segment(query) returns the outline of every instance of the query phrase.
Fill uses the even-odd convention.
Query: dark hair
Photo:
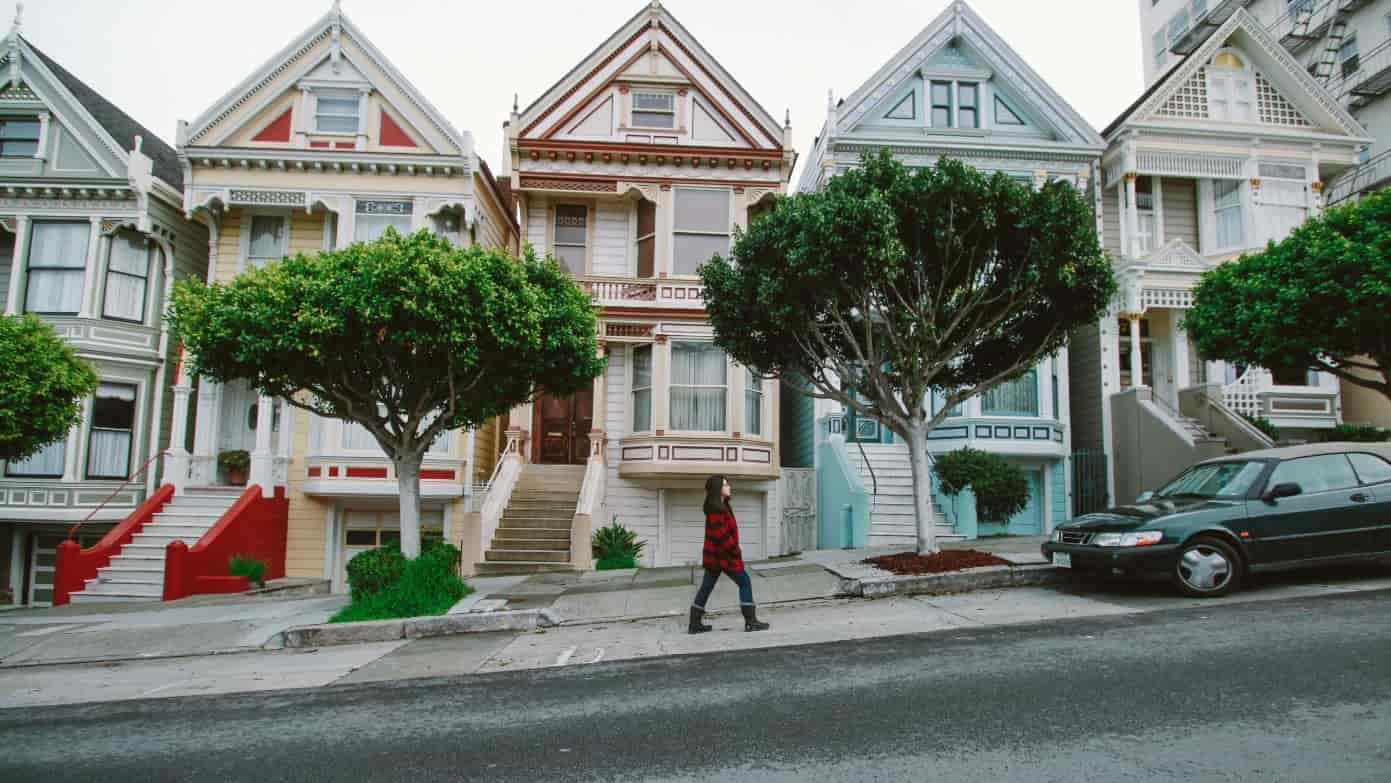
[[[705,484],[706,495],[703,508],[705,514],[718,514],[727,512],[729,508],[727,501],[723,497],[722,489],[725,482],[725,477],[721,475],[712,475],[707,480]]]

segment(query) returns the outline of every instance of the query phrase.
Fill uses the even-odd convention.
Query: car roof
[[[1353,452],[1363,452],[1375,454],[1391,462],[1391,443],[1338,442],[1307,444],[1251,451],[1207,460],[1200,464],[1237,460],[1257,459],[1270,460],[1286,460],[1319,455]]]

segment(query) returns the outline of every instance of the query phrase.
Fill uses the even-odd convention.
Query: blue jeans
[[[703,610],[713,589],[722,573],[728,576],[738,585],[740,602],[743,606],[753,606],[754,602],[750,577],[746,571],[731,572],[714,569],[706,569],[703,580],[693,603],[694,607]]]

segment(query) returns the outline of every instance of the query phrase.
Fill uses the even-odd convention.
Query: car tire
[[[1172,580],[1178,591],[1189,597],[1212,598],[1226,595],[1237,589],[1242,580],[1244,566],[1239,553],[1226,541],[1213,537],[1199,537],[1191,540],[1181,547],[1173,567]]]

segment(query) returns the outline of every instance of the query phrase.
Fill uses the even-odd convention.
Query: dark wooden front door
[[[582,391],[567,397],[544,395],[535,402],[535,452],[537,462],[543,464],[585,464],[589,455],[589,436],[593,423],[593,391]]]

